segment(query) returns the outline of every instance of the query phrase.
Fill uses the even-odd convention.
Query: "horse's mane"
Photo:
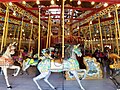
[[[65,50],[65,59],[66,59],[70,58],[72,53],[73,45],[68,45]]]

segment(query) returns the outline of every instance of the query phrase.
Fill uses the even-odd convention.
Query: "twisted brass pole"
[[[103,53],[104,50],[103,49],[103,43],[102,32],[100,22],[100,17],[98,17],[98,21],[100,34],[100,42],[102,49],[101,47]]]
[[[32,39],[30,38],[32,38],[33,28],[33,23],[31,23],[31,30],[30,35],[29,46],[28,51],[30,52],[31,43]]]
[[[38,6],[39,10],[39,22],[38,35],[38,59],[40,56],[40,49],[41,45],[40,47],[41,42],[40,37],[41,32],[40,21],[40,6]]]
[[[20,38],[19,45],[19,49],[20,51],[22,40],[22,35],[23,25],[24,21],[23,23],[23,18],[22,16],[22,20],[20,32]]]
[[[1,52],[2,52],[4,44],[5,36],[6,29],[6,25],[8,20],[9,6],[7,3],[6,11],[4,24],[3,31],[2,39],[1,46]]]
[[[62,14],[62,21],[61,19],[62,23],[62,25],[61,23],[62,27],[62,58],[64,58],[64,2],[66,1],[62,0],[62,8],[61,6]]]

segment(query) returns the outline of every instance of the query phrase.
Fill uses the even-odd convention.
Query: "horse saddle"
[[[58,70],[59,69],[60,70],[64,69],[63,68],[62,60],[60,59],[55,59],[51,60],[51,66],[50,64],[51,69]]]
[[[0,57],[0,65],[13,65],[14,63],[14,61],[12,59],[3,57]]]

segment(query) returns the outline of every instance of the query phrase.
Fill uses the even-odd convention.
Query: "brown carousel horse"
[[[114,61],[113,62],[111,65],[109,65],[112,71],[112,73],[110,77],[110,78],[113,82],[115,85],[117,89],[118,90],[120,90],[120,82],[117,82],[119,81],[115,78],[120,75],[120,56],[116,54],[112,53],[113,54],[109,54],[109,59]]]
[[[17,72],[13,74],[13,76],[17,76],[20,70],[20,67],[18,66],[13,65],[14,63],[11,56],[12,55],[15,53],[16,43],[15,42],[11,44],[10,44],[7,46],[5,51],[1,57],[0,58],[0,64],[1,70],[2,70],[6,81],[7,87],[8,88],[12,88],[10,84],[9,83],[8,78],[7,71],[8,67],[10,69],[17,69]]]

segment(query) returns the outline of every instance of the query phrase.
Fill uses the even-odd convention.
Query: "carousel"
[[[113,84],[114,82],[115,89],[120,90],[120,84],[119,80],[120,76],[120,24],[119,26],[120,20],[120,0],[108,0],[104,1],[98,0],[0,0],[0,48],[0,66],[1,70],[0,72],[4,77],[6,82],[7,88],[11,89],[12,87],[8,79],[8,69],[14,69],[13,76],[22,75],[27,72],[27,76],[31,74],[26,71],[32,66],[32,68],[36,67],[36,76],[31,79],[36,85],[39,90],[42,90],[42,88],[37,81],[43,79],[53,90],[57,90],[57,88],[51,84],[48,80],[51,74],[55,72],[62,73],[64,78],[69,81],[76,80],[81,90],[88,90],[83,86],[81,81],[88,80],[102,80],[108,78]]]

